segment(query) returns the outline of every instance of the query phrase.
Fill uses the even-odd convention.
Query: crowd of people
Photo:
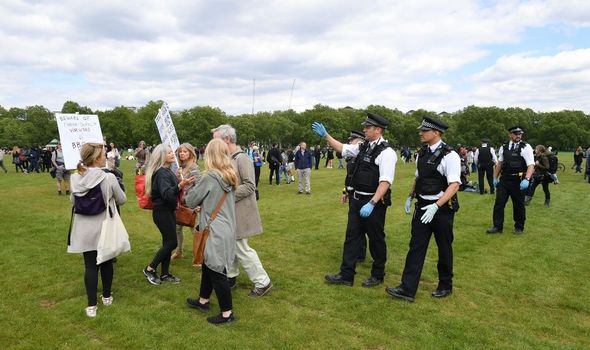
[[[274,143],[267,151],[255,142],[241,148],[237,143],[236,129],[227,124],[211,130],[211,140],[205,147],[197,148],[188,143],[181,144],[175,152],[166,144],[148,146],[142,140],[134,151],[135,175],[145,177],[145,194],[152,202],[152,219],[162,237],[162,244],[142,272],[150,285],[179,284],[182,280],[170,272],[171,260],[184,258],[184,226],[177,223],[176,210],[180,204],[199,211],[197,227],[191,227],[191,234],[199,227],[208,227],[210,231],[204,252],[198,297],[186,299],[187,306],[207,313],[211,308],[211,297],[214,291],[221,311],[216,316],[208,317],[206,321],[218,325],[235,321],[232,291],[236,285],[241,265],[252,284],[250,297],[263,297],[274,286],[256,251],[250,245],[249,239],[264,232],[258,208],[260,171],[265,162],[269,165],[269,186],[294,182],[297,173],[298,194],[311,194],[311,173],[325,157],[325,168],[333,168],[335,157],[339,160],[338,168],[345,169],[343,202],[348,203],[348,220],[344,237],[342,258],[338,272],[325,274],[325,283],[353,287],[357,263],[365,261],[368,247],[372,260],[370,275],[363,280],[362,287],[371,288],[384,283],[387,253],[385,225],[398,156],[382,134],[390,126],[387,118],[368,112],[361,131],[352,131],[345,144],[330,135],[322,123],[314,122],[311,129],[326,141],[328,147],[308,147],[303,141],[294,148],[281,149]],[[430,239],[434,236],[438,251],[438,284],[431,296],[444,299],[453,293],[453,222],[459,207],[457,191],[468,191],[495,195],[491,227],[485,231],[489,234],[502,234],[504,227],[504,210],[509,198],[513,204],[514,235],[524,233],[527,206],[531,203],[538,184],[542,186],[545,196],[544,206],[550,207],[550,184],[559,182],[555,176],[557,159],[548,146],[540,145],[532,146],[523,140],[524,130],[518,124],[508,129],[508,139],[495,150],[484,137],[479,147],[452,147],[442,140],[448,127],[442,120],[425,117],[416,131],[423,145],[413,153],[405,146],[399,151],[403,162],[416,162],[415,178],[404,208],[407,214],[413,214],[409,247],[399,285],[385,288],[386,294],[394,298],[414,302]],[[88,300],[85,312],[88,317],[96,317],[98,308],[98,277],[100,273],[102,284],[101,300],[104,306],[112,306],[113,258],[97,264],[97,252],[102,220],[111,200],[117,207],[126,201],[122,172],[118,169],[122,155],[114,144],[85,143],[80,150],[80,159],[75,174],[66,169],[61,144],[53,149],[21,149],[16,146],[10,151],[17,173],[53,171],[57,182],[57,193],[69,195],[74,206],[82,199],[94,202],[99,212],[84,213],[73,210],[67,252],[82,253],[85,268],[83,278]],[[590,151],[578,147],[573,156],[577,174],[582,172],[582,162],[586,160],[586,177],[590,183]],[[477,171],[477,185],[466,179]],[[5,152],[1,152],[0,169],[8,172],[3,162]],[[205,169],[200,169],[197,161],[202,156]]]

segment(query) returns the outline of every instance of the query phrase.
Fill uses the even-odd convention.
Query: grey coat
[[[236,190],[235,199],[236,225],[237,223],[236,239],[244,239],[262,233],[263,230],[255,193],[256,188],[255,183],[255,178],[253,162],[250,157],[246,155],[243,151],[238,150],[231,155],[232,165],[237,173],[240,183]]]
[[[107,203],[112,197],[117,204],[123,204],[126,200],[126,195],[122,190],[115,176],[111,173],[105,173],[101,168],[89,168],[83,175],[76,173],[71,176],[71,187],[72,193],[70,198],[72,203],[74,203],[74,196],[83,196],[91,189],[100,183],[103,199]],[[84,253],[82,252],[97,250],[97,245],[102,227],[102,223],[105,218],[106,212],[95,215],[86,215],[74,214],[72,225],[70,244],[67,248],[67,253]]]
[[[235,213],[235,194],[231,186],[223,180],[218,172],[210,170],[203,174],[198,182],[188,193],[186,199],[187,206],[193,208],[201,205],[201,210],[199,218],[199,227],[204,228],[209,220],[213,211],[221,198],[224,192],[228,194],[215,220],[211,222],[209,236],[206,243],[204,255],[204,264],[210,269],[219,273],[226,274],[235,259],[235,234],[236,230]]]

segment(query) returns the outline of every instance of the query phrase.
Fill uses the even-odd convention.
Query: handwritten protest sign
[[[55,115],[58,127],[66,169],[75,169],[80,159],[80,150],[83,144],[88,142],[99,143],[104,143],[99,120],[97,115],[70,114],[56,113]]]
[[[164,102],[157,115],[155,119],[156,124],[163,144],[169,144],[174,152],[176,152],[176,150],[180,145],[173,122],[170,115],[167,103]]]

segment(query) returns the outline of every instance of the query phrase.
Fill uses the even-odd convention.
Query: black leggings
[[[165,275],[169,274],[169,268],[172,251],[177,247],[176,224],[176,220],[175,211],[162,207],[154,207],[152,214],[153,220],[162,235],[162,246],[155,255],[149,266],[155,270],[161,263],[161,274]]]
[[[232,297],[228,279],[226,275],[216,272],[210,269],[204,263],[202,266],[202,273],[200,291],[199,296],[204,299],[209,299],[214,289],[220,306],[221,312],[232,310]]]
[[[106,298],[111,296],[111,289],[114,272],[113,265],[114,258],[99,265],[96,265],[97,251],[88,251],[83,253],[85,267],[84,280],[86,290],[88,299],[88,306],[93,306],[97,305],[98,274],[100,269],[103,291],[102,295]]]

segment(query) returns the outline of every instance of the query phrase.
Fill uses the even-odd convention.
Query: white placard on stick
[[[75,169],[80,159],[80,150],[83,144],[91,142],[96,143],[104,143],[98,116],[96,115],[70,114],[56,113],[55,115],[57,123],[66,169]]]
[[[165,101],[162,106],[159,110],[157,115],[155,119],[156,124],[163,144],[169,144],[174,152],[175,152],[180,145],[171,116],[169,112],[168,106]]]

